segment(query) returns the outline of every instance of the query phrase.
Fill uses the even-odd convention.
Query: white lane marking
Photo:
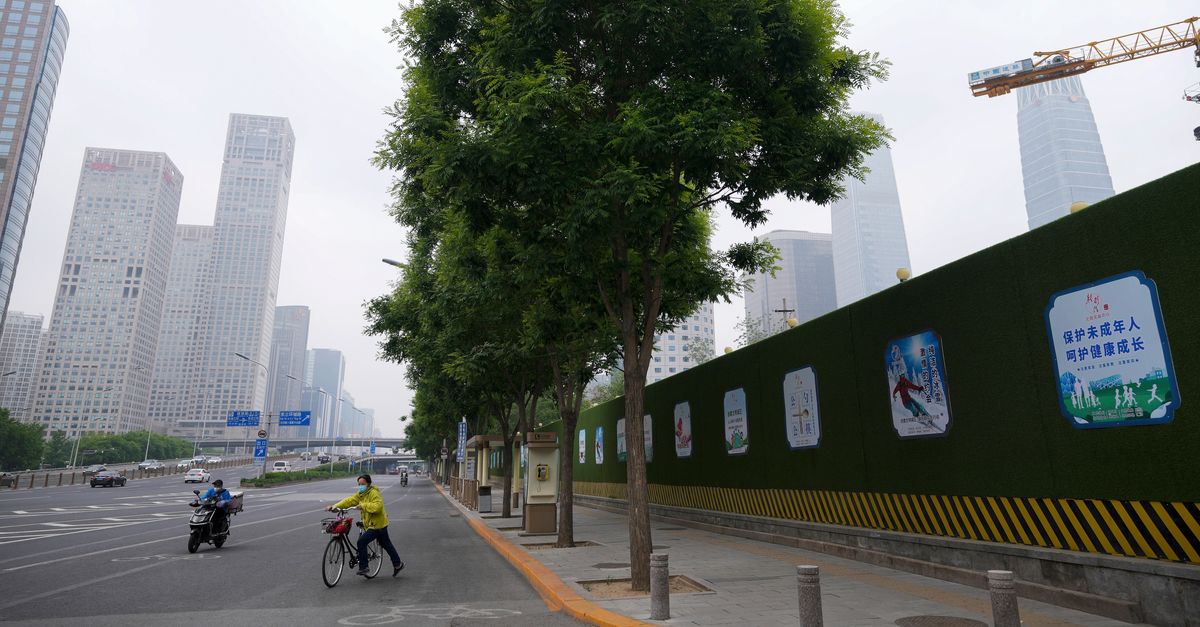
[[[0,572],[12,572],[34,567],[42,566],[69,560],[76,560],[81,558],[134,548],[162,542],[180,540],[173,536],[166,538],[152,540],[120,547],[116,547],[75,555],[7,568]],[[236,525],[238,528],[250,526],[303,515],[311,516],[320,512],[306,511]],[[0,606],[1,609],[9,606]]]
[[[160,560],[122,572],[88,580],[75,584],[17,600],[0,606],[0,611],[39,599],[59,594],[124,576],[152,568],[169,562],[165,560]],[[287,533],[293,533],[307,528],[311,525],[305,525],[254,538],[247,539],[251,542],[258,541]],[[176,538],[167,538],[141,544],[147,544],[169,540],[176,540]],[[285,518],[302,514],[312,515],[312,512],[301,512],[301,513],[276,518]],[[76,559],[87,555],[80,555],[65,559]],[[130,547],[120,547],[109,550],[119,550],[123,548],[131,548],[137,544]],[[107,551],[101,551],[92,554],[102,553]],[[248,523],[242,527],[256,523]]]

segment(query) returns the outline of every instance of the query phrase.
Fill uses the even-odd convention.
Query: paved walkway
[[[670,555],[671,575],[684,574],[713,588],[712,593],[672,594],[670,624],[796,625],[799,621],[795,565],[818,565],[821,570],[824,623],[832,627],[889,626],[906,617],[943,616],[977,620],[980,625],[991,625],[990,600],[984,590],[827,555],[652,521],[654,548]],[[629,578],[626,516],[579,506],[575,507],[575,540],[596,542],[600,546],[534,550],[529,553],[582,594],[604,608],[637,619],[648,620],[650,608],[649,598],[598,600],[577,585],[577,581]],[[1129,624],[1022,598],[1019,605],[1024,626],[1125,626]],[[554,537],[521,537],[510,527],[519,526],[519,518],[503,519],[488,516],[482,520],[516,544],[549,543]]]

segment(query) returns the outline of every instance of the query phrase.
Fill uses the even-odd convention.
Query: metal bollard
[[[45,473],[44,478],[43,487],[48,487],[49,483],[49,479],[50,477],[49,473]]]
[[[823,618],[819,571],[819,567],[811,565],[801,565],[796,567],[799,603],[799,624],[803,627],[823,627]]]
[[[1021,623],[1019,616],[1018,604],[1013,573],[1009,571],[999,570],[989,570],[987,574],[988,586],[991,599],[994,627],[1020,627]]]
[[[668,554],[654,553],[650,555],[650,574],[651,620],[670,620],[670,592]]]
[[[62,486],[63,478],[63,474],[61,471],[59,474],[58,472],[58,477],[57,486],[60,487]]]

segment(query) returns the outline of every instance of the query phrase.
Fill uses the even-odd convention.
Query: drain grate
[[[603,562],[592,565],[593,568],[602,569],[614,569],[629,568],[631,563]]]
[[[902,627],[988,627],[988,623],[972,619],[951,616],[929,615],[922,615],[902,618],[894,621],[895,625]]]

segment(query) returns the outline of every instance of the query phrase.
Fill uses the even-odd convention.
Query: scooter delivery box
[[[231,492],[231,501],[228,510],[231,513],[238,513],[243,511],[243,500],[244,492],[238,491],[240,492]]]

